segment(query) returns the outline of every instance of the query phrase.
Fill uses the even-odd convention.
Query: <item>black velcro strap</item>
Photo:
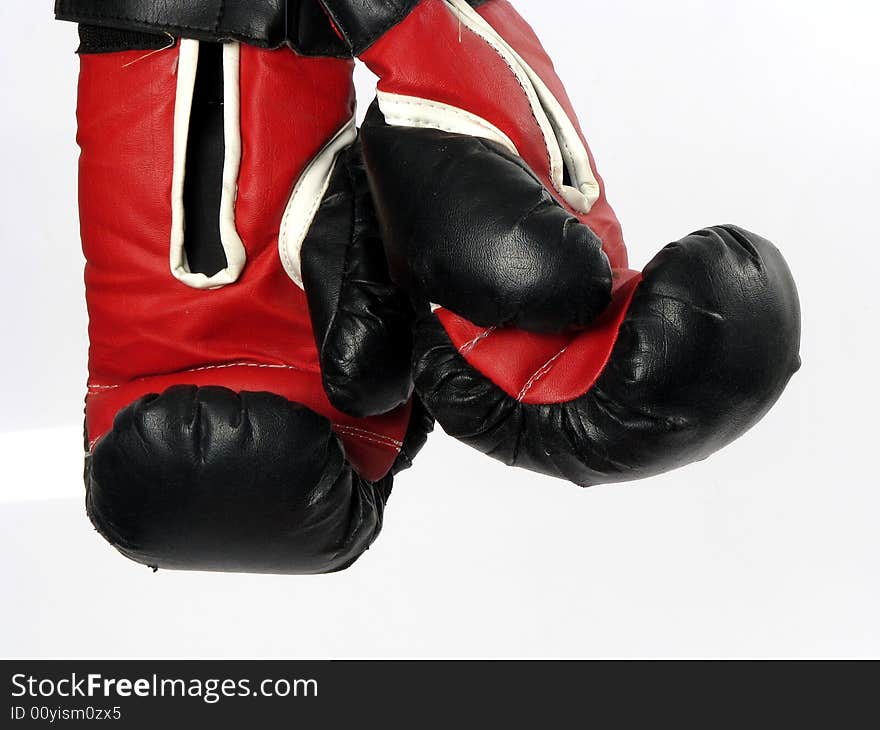
[[[211,41],[234,40],[265,48],[275,48],[286,43],[303,55],[346,57],[351,55],[345,43],[337,36],[318,0],[162,0],[56,0],[55,10],[57,19],[74,21],[91,28],[112,28],[120,33],[116,40],[118,48],[84,40],[80,52],[87,53],[108,52],[115,50],[163,47],[168,41],[167,35]]]
[[[166,35],[79,24],[79,31],[80,45],[77,52],[81,54],[89,54],[110,53],[131,50],[157,50],[172,46],[175,41]]]
[[[158,33],[164,33],[202,40],[237,40],[263,47],[278,47],[287,40],[287,18],[288,0],[166,0],[160,2],[146,0],[56,0],[55,11],[57,19],[74,21],[93,26],[111,27],[122,30]]]

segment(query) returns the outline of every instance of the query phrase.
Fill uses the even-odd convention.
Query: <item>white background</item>
[[[706,462],[644,483],[583,491],[564,483],[503,467],[437,433],[413,470],[400,479],[390,504],[384,534],[354,570],[319,579],[151,572],[121,558],[92,531],[82,507],[81,422],[87,344],[76,211],[75,27],[50,21],[49,2],[0,3],[0,26],[11,30],[0,44],[2,171],[0,191],[3,273],[0,289],[0,484],[0,651],[7,656],[531,657],[880,656],[878,433],[878,213],[880,186],[878,11],[874,0],[616,0],[519,0],[517,5],[545,41],[578,109],[629,241],[633,264],[643,266],[660,246],[706,224],[734,221],[769,236],[784,250],[799,284],[804,312],[803,368],[770,416],[744,438]],[[372,80],[361,72],[365,108]]]

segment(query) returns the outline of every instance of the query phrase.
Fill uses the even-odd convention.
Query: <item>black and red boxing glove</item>
[[[321,0],[338,35],[379,76],[378,97],[362,129],[366,165],[380,218],[393,277],[409,291],[422,313],[416,329],[415,387],[446,432],[503,461],[587,485],[646,477],[705,457],[745,432],[772,406],[799,365],[800,314],[796,289],[783,258],[771,242],[731,225],[705,229],[668,246],[641,272],[630,270],[621,230],[561,82],[534,32],[505,0],[387,0]]]
[[[411,306],[389,279],[356,140],[350,58],[308,57],[283,46],[285,3],[262,3],[247,12],[242,3],[215,28],[217,3],[99,2],[60,0],[57,15],[80,22],[81,64],[78,104],[81,227],[90,328],[86,474],[88,512],[97,529],[126,556],[151,567],[311,574],[343,569],[357,559],[379,533],[393,473],[406,466],[425,439],[431,421],[411,399]],[[321,13],[320,33],[306,39],[325,50],[337,43]]]

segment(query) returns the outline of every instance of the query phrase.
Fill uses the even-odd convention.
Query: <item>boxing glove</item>
[[[239,4],[220,27],[199,27],[198,13],[210,11],[211,3],[103,3],[61,0],[57,16],[81,23],[78,119],[80,210],[90,342],[85,475],[88,513],[99,532],[127,557],[155,568],[314,574],[344,569],[359,557],[378,535],[394,473],[407,466],[424,441],[431,421],[411,397],[411,306],[390,281],[356,141],[351,59],[302,55],[285,44],[284,3]]]
[[[586,485],[643,478],[701,459],[732,441],[757,422],[776,401],[799,364],[800,313],[796,287],[780,252],[765,239],[734,226],[709,227],[664,248],[640,273],[629,268],[622,233],[561,81],[533,31],[506,0],[397,0],[390,2],[321,0],[337,34],[379,77],[377,99],[361,129],[367,170],[381,221],[392,277],[409,291],[419,312],[415,341],[415,387],[445,431],[499,460]]]

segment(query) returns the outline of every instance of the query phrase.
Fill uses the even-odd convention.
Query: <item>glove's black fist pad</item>
[[[698,232],[662,250],[641,275],[629,271],[617,281],[612,306],[590,327],[576,333],[539,335],[515,330],[478,327],[449,311],[420,319],[417,332],[416,387],[446,432],[507,463],[565,478],[584,486],[650,476],[704,458],[733,440],[757,422],[776,401],[798,366],[799,322],[797,297],[790,273],[777,249],[764,239],[733,227],[720,227]]]
[[[591,229],[561,207],[523,160],[491,140],[430,129],[393,127],[385,123],[378,105],[373,104],[363,127],[376,206],[384,223],[386,249],[395,280],[425,302],[439,303],[481,326],[512,326],[536,332],[568,329],[591,322],[610,302],[612,271],[601,242]]]
[[[364,480],[350,465],[328,419],[303,406],[269,393],[236,393],[224,388],[177,386],[160,395],[146,396],[120,413],[111,432],[99,442],[89,464],[88,513],[97,527],[123,554],[141,563],[168,568],[296,573],[329,572],[345,568],[370,545],[380,530],[384,505],[391,488],[391,476],[374,483]]]

